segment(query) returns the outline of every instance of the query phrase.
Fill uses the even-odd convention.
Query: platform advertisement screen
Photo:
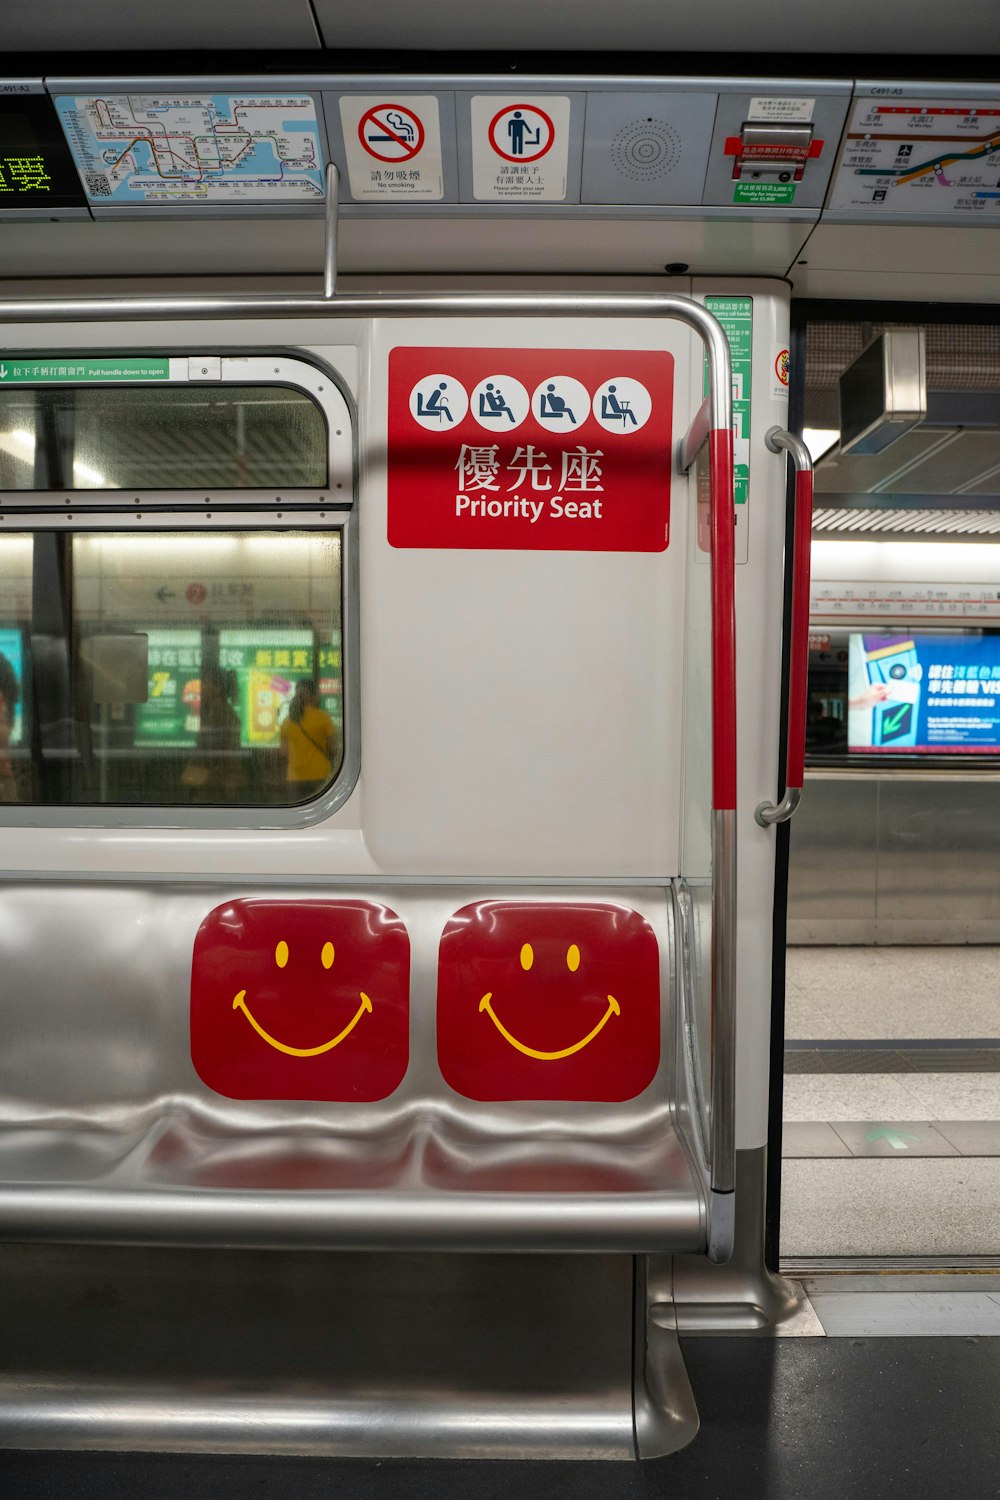
[[[136,705],[134,738],[136,746],[181,749],[197,745],[200,711],[201,633],[199,629],[148,629],[148,696],[145,702]]]
[[[307,628],[288,629],[260,627],[225,629],[219,632],[219,662],[221,670],[235,672],[238,688],[237,708],[241,724],[241,745],[245,748],[274,747],[280,743],[280,725],[285,716],[297,681],[314,677],[314,643],[312,630]]]
[[[849,640],[848,739],[850,752],[869,754],[991,754],[1000,752],[1000,635],[953,635],[911,632],[891,635],[852,633]]]
[[[23,637],[20,630],[0,627],[0,656],[4,657],[12,669],[17,683],[18,695],[10,727],[9,745],[10,749],[19,748],[23,743],[25,730],[24,715],[24,656]]]

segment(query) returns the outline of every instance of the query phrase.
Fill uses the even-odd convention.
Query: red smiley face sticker
[[[437,1017],[439,1065],[446,1080],[459,1094],[481,1101],[542,1099],[620,1102],[633,1098],[650,1085],[660,1062],[659,958],[657,940],[649,924],[634,910],[609,904],[487,901],[464,907],[448,921],[440,945]]]
[[[212,911],[201,924],[194,945],[191,994],[191,1049],[194,1068],[213,1091],[235,1099],[253,1099],[370,1102],[384,1098],[397,1088],[407,1069],[409,1044],[409,940],[401,920],[385,906],[362,901],[287,901],[237,899]]]

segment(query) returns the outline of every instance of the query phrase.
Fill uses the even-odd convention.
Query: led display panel
[[[86,198],[52,102],[46,94],[0,95],[0,210],[86,208]]]
[[[1000,635],[910,633],[887,635],[852,633],[849,638],[848,743],[850,752],[869,754],[994,754],[1000,751]]]

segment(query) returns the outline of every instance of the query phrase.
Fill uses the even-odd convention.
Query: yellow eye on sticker
[[[321,954],[321,961],[325,969],[330,969],[334,961],[335,953],[333,942],[328,941],[324,943]]]
[[[575,973],[579,968],[581,960],[581,955],[578,945],[572,943],[567,952],[566,959],[567,965],[570,971]]]
[[[534,956],[532,947],[530,943],[525,943],[520,950],[520,961],[522,968],[526,971],[530,970],[533,964]]]
[[[278,967],[283,969],[287,964],[289,956],[289,948],[287,942],[281,939],[276,946],[275,953],[275,961]]]

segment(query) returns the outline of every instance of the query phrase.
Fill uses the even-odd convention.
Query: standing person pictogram
[[[525,152],[525,145],[536,146],[541,145],[541,126],[537,125],[533,133],[521,110],[515,110],[512,116],[506,119],[506,133],[510,137],[512,154],[516,156],[523,156]]]

